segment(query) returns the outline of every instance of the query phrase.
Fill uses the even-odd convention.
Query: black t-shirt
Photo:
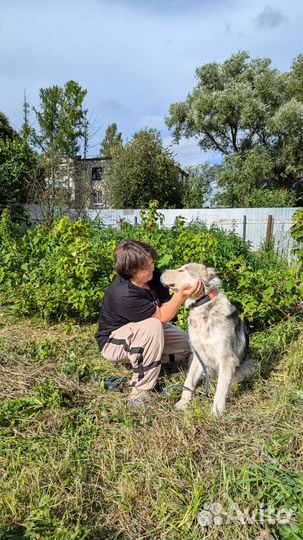
[[[161,273],[159,269],[155,269],[152,280],[149,283],[150,289],[146,289],[136,286],[127,279],[121,277],[117,277],[107,290],[103,300],[100,305],[100,314],[98,332],[96,338],[101,351],[108,338],[113,331],[130,322],[139,322],[144,320],[153,316],[157,307],[170,299],[169,290],[161,284],[160,277]]]

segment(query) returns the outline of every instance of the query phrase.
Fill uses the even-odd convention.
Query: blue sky
[[[31,106],[38,106],[39,88],[63,83],[72,78],[88,91],[86,101],[96,131],[89,153],[96,156],[107,125],[116,120],[125,140],[135,131],[146,126],[159,129],[166,145],[171,145],[171,137],[163,121],[170,104],[184,99],[195,83],[195,69],[205,63],[215,61],[222,62],[234,52],[245,49],[254,57],[271,57],[274,67],[288,71],[293,60],[303,49],[303,3],[299,0],[248,1],[244,0],[105,0],[0,0],[0,110],[6,114],[16,129],[21,127],[23,94],[26,90]],[[215,156],[200,151],[195,140],[185,140],[172,148],[182,166],[216,160]]]

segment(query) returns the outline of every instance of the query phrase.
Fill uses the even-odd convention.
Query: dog
[[[225,410],[227,396],[233,381],[242,381],[251,378],[255,371],[255,364],[249,353],[249,338],[244,324],[239,317],[236,308],[230,302],[224,293],[218,290],[221,284],[220,280],[213,269],[197,263],[189,263],[176,270],[167,270],[161,274],[161,283],[176,292],[185,284],[195,285],[200,279],[204,286],[204,294],[200,299],[187,298],[184,304],[189,310],[189,318],[188,331],[192,349],[198,353],[203,361],[211,379],[218,379],[213,403],[212,412],[215,417],[221,417]],[[194,391],[203,375],[203,369],[194,351],[184,386]],[[186,409],[191,401],[192,393],[184,388],[180,399],[176,405],[177,409],[182,410]]]

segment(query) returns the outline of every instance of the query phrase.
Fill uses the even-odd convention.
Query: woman
[[[168,290],[160,282],[160,272],[154,265],[157,255],[156,251],[149,245],[139,241],[128,240],[119,245],[115,253],[115,265],[118,276],[107,290],[101,306],[98,332],[96,338],[103,357],[108,360],[122,363],[130,362],[133,369],[133,376],[130,382],[132,388],[129,398],[128,403],[137,407],[144,406],[143,401],[148,395],[148,391],[154,387],[161,370],[161,365],[172,360],[181,360],[189,356],[191,351],[187,337],[184,331],[168,323],[175,318],[182,304],[188,296],[199,297],[203,290],[203,284],[199,283],[194,287],[187,285],[170,297]]]

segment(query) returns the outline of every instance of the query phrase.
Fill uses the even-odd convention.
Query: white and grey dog
[[[233,381],[242,381],[251,377],[255,371],[255,365],[248,351],[248,336],[244,324],[240,319],[236,309],[224,294],[217,289],[221,283],[214,270],[197,263],[187,264],[176,270],[167,270],[161,276],[161,280],[164,285],[176,292],[184,284],[196,284],[199,279],[204,285],[203,296],[199,299],[188,298],[185,302],[185,307],[190,309],[188,330],[191,343],[202,359],[212,380],[217,378],[217,383],[212,410],[214,416],[219,417],[224,413],[228,392]],[[203,375],[203,369],[194,352],[191,363],[184,385],[192,390],[196,388]],[[176,405],[177,408],[183,410],[189,405],[192,395],[191,391],[183,389],[181,398]]]

